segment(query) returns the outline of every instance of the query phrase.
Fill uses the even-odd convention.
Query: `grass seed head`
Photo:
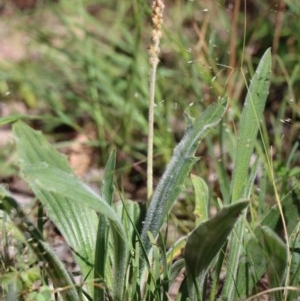
[[[152,23],[152,28],[151,41],[149,49],[150,60],[151,64],[157,64],[158,62],[158,56],[160,51],[159,47],[160,39],[162,34],[161,29],[163,22],[163,16],[164,4],[162,0],[156,0],[153,2],[152,9],[152,17],[151,15]]]

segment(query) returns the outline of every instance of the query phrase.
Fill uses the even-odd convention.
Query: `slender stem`
[[[149,93],[149,104],[148,127],[148,138],[147,161],[147,197],[149,202],[153,192],[153,151],[154,129],[154,118],[155,96],[155,90],[156,76],[157,66],[159,61],[158,57],[160,49],[159,46],[161,35],[161,28],[163,21],[163,14],[164,4],[162,0],[154,0],[152,7],[152,28],[151,41],[149,49],[150,67]]]
[[[148,126],[148,140],[147,161],[147,195],[148,201],[151,197],[153,192],[153,149],[154,127],[154,118],[155,96],[155,91],[156,73],[158,62],[158,60],[151,65],[150,76],[150,84],[149,89],[150,87],[149,104]]]

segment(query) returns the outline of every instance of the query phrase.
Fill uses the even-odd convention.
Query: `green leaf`
[[[261,59],[250,85],[246,98],[241,118],[237,144],[237,148],[235,158],[231,191],[231,202],[233,203],[242,198],[249,198],[249,195],[252,189],[253,181],[248,181],[250,161],[256,141],[256,137],[260,126],[260,122],[263,117],[263,112],[269,91],[271,71],[271,50],[268,48]],[[224,300],[233,300],[236,289],[236,281],[238,267],[242,250],[241,238],[243,237],[245,228],[242,220],[241,223],[237,224],[235,229],[236,235],[231,237],[230,242],[229,269],[231,275],[225,279],[222,295]]]
[[[46,242],[43,240],[42,235],[39,231],[34,225],[28,218],[26,214],[23,210],[14,199],[6,195],[5,197],[1,192],[0,197],[5,210],[9,215],[11,219],[26,238],[26,241],[34,252],[40,262],[47,265],[45,271],[51,279],[53,283],[55,288],[59,288],[61,289],[60,293],[65,301],[72,301],[81,300],[76,289],[73,279],[71,279],[70,275],[56,255]]]
[[[219,123],[225,111],[224,100],[207,108],[200,117],[196,119],[193,123],[189,119],[187,131],[181,141],[175,149],[171,160],[157,186],[154,193],[149,207],[147,213],[141,237],[145,252],[148,255],[151,249],[151,244],[148,235],[149,231],[156,238],[163,224],[174,204],[181,190],[182,186],[190,171],[193,165],[197,160],[194,155],[197,149],[200,140],[204,138],[208,131]],[[144,267],[144,261],[141,262],[141,267]]]
[[[284,278],[286,273],[287,263],[287,251],[286,246],[279,236],[271,229],[269,227],[263,226],[260,230],[262,235],[259,235],[259,239],[263,247],[264,252],[266,252],[267,258],[267,269],[268,279],[270,283],[270,287],[277,287],[281,286],[284,282]],[[283,300],[282,292],[278,292],[274,294],[273,300]]]
[[[193,213],[195,217],[196,223],[197,226],[201,221],[207,220],[209,218],[208,214],[209,198],[209,193],[207,185],[204,180],[199,177],[195,175],[191,175],[191,177],[195,192],[195,208]]]
[[[35,182],[34,187],[43,191],[50,192],[63,197],[68,198],[68,201],[72,201],[74,205],[81,205],[83,201],[86,207],[91,208],[100,213],[111,221],[115,252],[116,252],[115,270],[116,274],[114,280],[114,286],[115,288],[113,292],[117,294],[121,292],[124,282],[125,269],[128,253],[128,247],[127,236],[121,223],[119,217],[113,209],[99,196],[72,174],[63,172],[59,169],[49,166],[44,163],[30,166],[23,169],[24,177],[31,183]],[[90,218],[86,214],[85,219]],[[117,270],[118,267],[121,270]]]
[[[246,98],[241,118],[238,136],[237,150],[236,152],[232,183],[232,203],[240,199],[240,198],[247,197],[244,190],[249,188],[244,185],[247,181],[251,155],[252,155],[261,121],[263,117],[263,112],[269,91],[271,71],[271,51],[269,48],[263,56],[251,81]]]
[[[117,202],[114,204],[114,208],[121,218],[124,230],[125,230],[126,236],[127,247],[129,246],[130,250],[134,249],[132,245],[134,235],[136,232],[135,226],[140,214],[140,210],[138,202],[126,201],[121,202]],[[124,274],[127,272],[124,268],[128,266],[129,256],[129,252],[125,253],[122,245],[118,244],[114,237],[113,246],[115,255],[114,262],[116,263],[122,259],[121,263],[123,263],[124,267],[123,266],[124,272],[122,275],[123,284],[124,284],[126,275]],[[115,264],[114,272],[120,274],[116,276],[121,278],[122,264]],[[124,286],[114,288],[123,292],[124,290]],[[118,234],[113,230],[113,237]],[[112,280],[115,282],[115,279]]]
[[[0,125],[10,124],[15,122],[19,120],[39,120],[43,118],[44,120],[44,116],[39,115],[39,116],[28,115],[22,114],[14,114],[10,115],[3,117],[0,118]]]
[[[107,217],[108,218],[116,222],[120,222],[118,215],[115,212],[104,200],[101,196],[97,195],[93,190],[86,185],[72,173],[67,173],[58,168],[52,166],[45,163],[41,163],[39,164],[35,164],[23,167],[23,174],[25,179],[30,183],[31,187],[53,193],[53,194],[68,198],[74,205],[79,206],[84,202],[85,208],[91,208]],[[124,231],[121,225],[119,225],[120,231]]]
[[[250,294],[256,284],[266,271],[267,269],[266,263],[269,259],[262,255],[264,251],[259,243],[258,238],[261,232],[260,227],[262,226],[270,228],[277,233],[282,233],[283,229],[281,218],[278,206],[277,204],[271,208],[262,221],[260,226],[258,226],[254,229],[253,234],[249,234],[245,239],[246,243],[245,242],[246,253],[239,264],[236,286],[237,296],[240,298]],[[300,217],[300,199],[297,195],[297,190],[291,192],[282,199],[281,204],[288,230],[289,236],[294,233],[298,233],[298,229],[297,229]],[[292,258],[296,260],[300,257],[295,253]],[[294,242],[294,239],[290,238],[290,242]],[[299,277],[294,274],[294,277]],[[300,283],[299,281],[296,285]]]
[[[67,162],[66,158],[58,153],[46,140],[41,134],[33,130],[23,123],[19,121],[13,125],[14,134],[16,139],[17,149],[20,160],[21,173],[28,182],[31,188],[35,194],[44,205],[49,217],[50,217],[64,236],[71,247],[81,256],[76,257],[85,278],[88,273],[92,279],[93,273],[90,273],[94,258],[97,223],[97,217],[95,211],[101,213],[110,219],[112,226],[118,234],[120,244],[125,255],[128,251],[128,248],[126,240],[126,236],[120,220],[118,216],[115,212],[104,200],[85,185],[73,174]]]
[[[281,198],[281,203],[282,209],[286,223],[287,229],[288,234],[291,235],[298,223],[300,219],[300,185],[298,189],[297,186],[295,189],[290,191],[287,195]],[[270,210],[263,220],[261,224],[267,226],[272,229],[277,233],[282,233],[283,227],[281,216],[279,210],[277,203]]]
[[[136,225],[138,223],[140,216],[140,208],[138,203],[134,201],[126,200],[123,201],[115,202],[114,207],[119,216],[121,217],[123,226],[127,235],[128,239],[129,239],[128,244],[133,248],[133,243],[136,232],[137,232]]]
[[[287,257],[286,246],[277,234],[271,229],[269,227],[260,225],[255,229],[254,233],[249,234],[250,238],[246,237],[245,249],[246,247],[245,257],[243,256],[239,265],[238,276],[236,286],[237,292],[236,296],[240,299],[255,293],[256,286],[258,282],[266,272],[268,275],[268,279],[270,283],[270,287],[274,287],[281,286],[284,280],[287,264]],[[272,300],[282,300],[282,296],[279,298],[280,294],[277,294],[272,297]]]
[[[93,262],[94,257],[95,235],[96,231],[97,219],[95,212],[86,206],[83,200],[78,200],[82,203],[74,204],[68,197],[68,195],[62,196],[53,191],[39,187],[38,183],[39,179],[48,166],[58,169],[58,173],[63,172],[69,177],[73,175],[65,157],[59,154],[46,140],[41,133],[35,131],[19,120],[13,126],[13,131],[16,142],[18,156],[20,161],[21,175],[28,177],[27,180],[34,193],[39,199],[45,208],[49,217],[53,221],[65,238],[68,243],[80,256],[75,257],[80,267],[84,277],[90,272],[91,268],[90,264]],[[34,176],[27,173],[26,176],[24,172],[29,171],[30,167],[40,165]],[[62,174],[55,180],[59,182]]]
[[[97,233],[96,245],[94,265],[94,275],[96,286],[94,292],[94,301],[101,301],[105,300],[105,290],[101,286],[101,284],[104,280],[105,284],[112,282],[106,274],[105,271],[107,264],[108,252],[109,248],[108,229],[108,223],[104,215],[100,215]],[[102,195],[103,200],[107,202],[107,204],[112,204],[113,199],[113,195],[114,185],[113,187],[116,153],[114,149],[106,164],[104,175],[102,182],[101,197]],[[124,286],[118,283],[119,288]],[[124,280],[124,274],[123,277]]]
[[[296,228],[295,228],[290,237],[290,243],[292,255],[291,266],[291,270],[290,285],[297,287],[299,287],[300,285],[300,252],[299,254],[300,246],[300,224],[299,222]],[[289,300],[296,300],[299,293],[297,292],[290,292],[289,295]]]
[[[185,262],[184,259],[177,259],[172,265],[170,279],[170,284],[176,283],[176,278],[177,278],[179,274],[185,266]]]
[[[249,201],[241,201],[228,206],[224,206],[216,216],[206,221],[201,222],[190,234],[188,237],[184,253],[184,257],[189,271],[196,277],[206,270],[206,269],[222,247],[231,231],[241,212],[248,205]]]

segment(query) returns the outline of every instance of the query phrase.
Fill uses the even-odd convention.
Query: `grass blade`
[[[1,195],[2,203],[5,210],[9,215],[11,219],[15,224],[16,226],[26,238],[27,242],[37,257],[39,261],[47,265],[45,271],[53,283],[55,288],[59,289],[59,291],[65,301],[76,301],[81,299],[77,291],[74,283],[65,267],[45,241],[43,240],[42,235],[39,231],[34,225],[28,218],[26,214],[14,199],[6,195]]]

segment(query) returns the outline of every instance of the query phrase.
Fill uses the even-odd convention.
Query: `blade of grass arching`
[[[244,106],[241,118],[238,136],[237,148],[235,158],[231,191],[231,202],[233,203],[241,198],[248,197],[247,193],[251,192],[251,187],[244,184],[247,182],[251,156],[256,142],[256,137],[260,127],[260,121],[263,117],[263,112],[269,90],[271,71],[271,51],[269,48],[262,57],[249,87]],[[244,231],[243,221],[242,221],[236,225],[235,235],[231,236],[229,247],[231,248],[230,252],[228,268],[228,272],[231,276],[226,277],[222,294],[225,300],[233,300],[235,292],[236,278],[239,260],[242,246],[241,242]]]
[[[101,283],[106,281],[107,276],[105,270],[107,263],[109,243],[108,236],[108,224],[105,217],[103,215],[99,215],[99,220],[96,240],[96,244],[94,266],[94,273],[95,283],[100,285],[96,285],[94,291],[94,301],[105,301],[105,289],[101,288]],[[113,200],[113,186],[116,155],[115,149],[113,150],[106,164],[104,175],[102,182],[101,193],[103,200],[107,202],[107,204],[111,205]]]
[[[25,237],[28,244],[34,252],[40,262],[45,265],[45,271],[53,283],[54,287],[58,290],[65,301],[71,301],[82,300],[76,289],[74,281],[70,277],[70,275],[62,263],[57,257],[53,251],[43,239],[42,235],[32,222],[28,218],[26,214],[14,199],[1,193],[1,200],[5,210],[17,227]]]
[[[44,162],[43,163],[24,166],[22,170],[22,174],[29,183],[33,189],[40,189],[47,192],[53,193],[57,196],[68,198],[71,203],[79,207],[80,203],[85,202],[85,207],[90,208],[102,214],[116,223],[118,229],[123,235],[123,226],[122,226],[118,216],[112,208],[104,201],[102,197],[98,195],[73,174],[64,172],[59,168],[54,167]],[[86,218],[89,215],[85,215]]]
[[[53,221],[64,236],[69,244],[80,256],[76,257],[84,277],[90,273],[91,280],[94,275],[90,272],[94,259],[95,246],[97,223],[97,219],[95,211],[102,213],[110,220],[112,228],[116,229],[125,256],[128,250],[125,233],[119,218],[115,212],[104,200],[85,185],[73,174],[67,162],[66,158],[58,153],[46,140],[41,134],[33,130],[22,122],[18,122],[14,124],[13,129],[16,140],[17,149],[20,160],[21,173],[28,182],[31,188],[35,194],[44,205],[49,217]],[[93,293],[92,285],[89,292]]]
[[[200,117],[196,119],[193,123],[189,119],[187,130],[181,141],[174,150],[173,156],[156,188],[147,212],[141,236],[142,243],[147,257],[151,249],[151,244],[148,235],[149,231],[156,238],[165,220],[178,196],[186,178],[197,159],[194,155],[200,141],[204,138],[208,131],[219,123],[225,111],[225,102],[224,100],[207,108]],[[142,271],[146,265],[143,258],[140,266]]]

